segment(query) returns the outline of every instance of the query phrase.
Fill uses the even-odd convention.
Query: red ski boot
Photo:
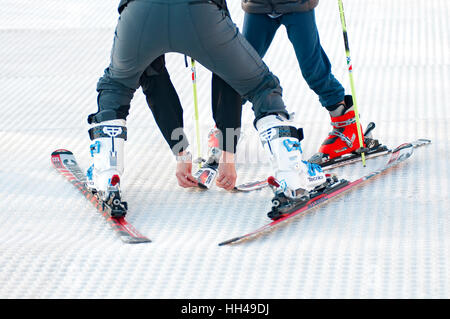
[[[357,151],[362,148],[366,148],[364,141],[364,137],[362,135],[363,145],[360,145],[358,135],[355,114],[355,110],[350,110],[353,104],[351,96],[345,96],[345,104],[341,104],[339,107],[345,106],[344,107],[341,113],[343,115],[333,116],[330,113],[331,123],[333,129],[320,147],[318,152],[309,159],[310,162],[318,164],[324,163],[332,159]],[[361,134],[363,134],[362,127],[361,129]]]

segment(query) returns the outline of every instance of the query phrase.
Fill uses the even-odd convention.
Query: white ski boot
[[[268,115],[258,120],[256,126],[264,149],[270,154],[275,180],[272,184],[275,188],[275,195],[283,194],[288,199],[296,200],[301,198],[315,188],[326,182],[326,177],[320,166],[302,160],[302,151],[300,142],[303,138],[303,133],[302,129],[297,129],[292,122],[279,115]]]
[[[93,159],[92,164],[87,171],[87,178],[86,185],[92,192],[97,194],[99,198],[109,211],[112,217],[121,217],[125,215],[127,210],[127,204],[121,200],[120,181],[121,176],[124,170],[124,142],[127,137],[126,123],[125,120],[117,119],[98,123],[89,130],[90,139],[94,142],[90,146],[90,154]]]

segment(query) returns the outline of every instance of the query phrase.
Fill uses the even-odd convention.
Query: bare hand
[[[178,181],[179,186],[186,188],[199,186],[196,180],[192,175],[192,161],[179,161],[177,162],[176,173],[176,177]],[[180,155],[184,155],[181,152]]]
[[[226,152],[222,152],[221,160],[219,164],[218,171],[218,176],[216,180],[216,185],[227,190],[232,190],[235,186],[236,181],[237,177],[235,166],[234,157],[233,153]]]

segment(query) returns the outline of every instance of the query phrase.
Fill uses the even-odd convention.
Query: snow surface
[[[0,133],[0,298],[450,298],[449,159],[450,88],[449,21],[450,1],[386,0],[344,1],[359,109],[363,126],[373,120],[377,126],[373,134],[386,145],[393,146],[418,138],[430,138],[433,144],[416,150],[412,158],[398,168],[269,234],[241,245],[218,247],[219,242],[252,230],[266,223],[271,194],[269,189],[246,194],[229,193],[216,187],[206,192],[179,188],[174,175],[175,162],[155,124],[141,91],[136,92],[128,122],[129,138],[126,147],[126,172],[123,178],[123,189],[130,208],[128,221],[154,241],[150,244],[128,245],[121,242],[98,213],[50,164],[50,153],[57,148],[67,148],[75,153],[81,166],[87,168],[89,160],[86,116],[96,110],[96,83],[107,65],[117,16],[116,1],[86,0],[3,0],[0,13],[0,104],[2,119]],[[305,131],[304,150],[307,158],[314,153],[330,129],[328,116],[302,78],[284,27],[280,29],[264,61],[281,80],[286,104]],[[321,1],[316,13],[322,44],[333,64],[333,73],[350,92],[337,1]],[[243,131],[238,168],[238,183],[264,178],[270,170],[253,129],[251,107],[247,103],[243,117]],[[167,54],[167,66],[184,107],[186,127],[191,142],[195,145],[194,107],[189,67],[185,69],[183,55]],[[198,88],[204,152],[207,132],[212,125],[210,105],[210,72],[198,64]],[[383,159],[368,160],[366,169],[358,164],[335,170],[340,176],[353,179],[382,164]],[[229,5],[236,24],[241,27],[243,15],[238,0],[230,1]]]

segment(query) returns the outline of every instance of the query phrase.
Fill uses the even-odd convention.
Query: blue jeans
[[[261,57],[264,57],[280,25],[285,25],[288,37],[293,46],[300,68],[302,74],[308,85],[319,97],[320,104],[325,107],[334,105],[344,100],[345,91],[343,87],[331,72],[331,64],[320,43],[319,35],[315,19],[315,10],[305,12],[300,12],[285,14],[277,18],[272,18],[264,14],[252,14],[246,13],[244,17],[244,23],[242,33],[247,40],[255,49]]]

